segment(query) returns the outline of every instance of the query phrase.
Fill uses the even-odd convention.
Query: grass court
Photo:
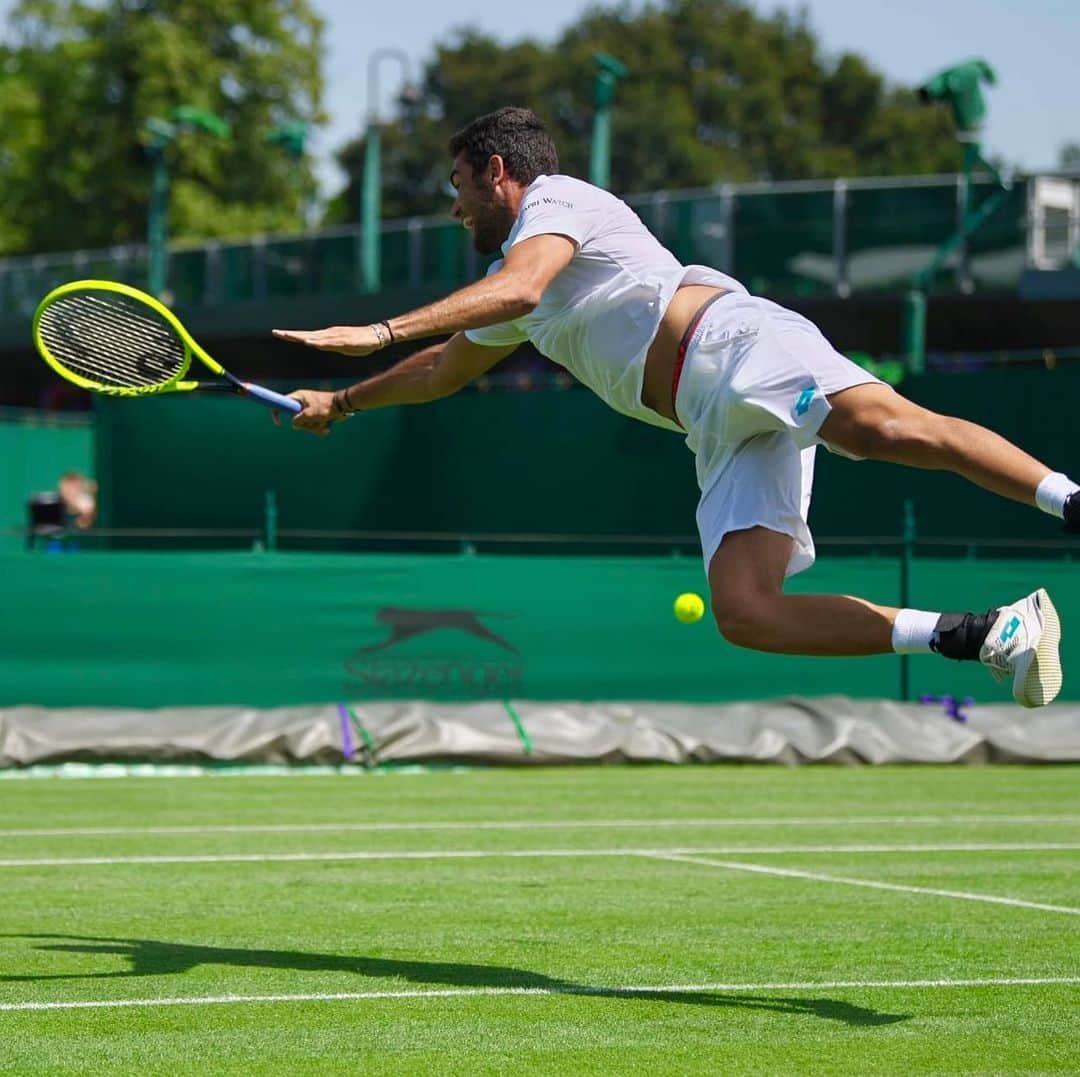
[[[11,1073],[568,1074],[1048,1074],[1080,1071],[1080,799],[1076,767],[779,768],[722,765],[364,773],[353,775],[37,778],[0,780],[0,1070]]]

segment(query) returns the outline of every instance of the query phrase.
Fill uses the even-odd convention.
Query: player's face
[[[457,193],[450,214],[472,233],[475,250],[484,255],[496,253],[509,234],[516,215],[509,205],[504,183],[493,177],[490,171],[475,173],[463,153],[455,157],[449,181]]]

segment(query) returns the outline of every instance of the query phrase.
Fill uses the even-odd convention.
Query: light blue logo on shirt
[[[795,407],[795,415],[799,417],[803,416],[808,410],[815,395],[815,389],[811,387],[803,390],[796,402]]]

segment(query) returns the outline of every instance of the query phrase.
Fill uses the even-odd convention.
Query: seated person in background
[[[68,471],[62,475],[58,483],[58,490],[63,507],[67,526],[82,530],[91,528],[96,518],[96,504],[97,482],[76,471]]]

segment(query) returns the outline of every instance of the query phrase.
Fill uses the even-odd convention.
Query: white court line
[[[1031,978],[991,978],[947,980],[724,983],[681,985],[591,987],[570,985],[545,987],[452,989],[261,995],[235,995],[66,1001],[0,1002],[0,1011],[33,1011],[274,1003],[317,1002],[399,999],[425,999],[512,996],[551,996],[555,995],[616,996],[664,994],[729,993],[768,991],[892,990],[942,988],[1079,985],[1080,977]]]
[[[735,862],[715,861],[679,854],[660,854],[652,858],[690,863],[739,871],[833,883],[884,890],[914,893],[946,897],[1076,915],[1080,915],[1080,908],[1066,907],[1028,901],[1019,899],[968,892],[890,883],[790,869],[785,869]]]
[[[115,856],[40,857],[0,858],[0,868],[39,867],[192,864],[418,860],[488,859],[502,858],[681,857],[711,855],[838,854],[1079,851],[1080,842],[990,842],[970,843],[788,845],[650,848],[536,849],[497,850],[384,850],[258,853],[184,854],[158,854]]]
[[[25,828],[0,829],[0,837],[96,836],[261,833],[380,832],[441,831],[501,831],[553,829],[590,829],[706,827],[903,825],[1002,824],[1071,823],[1080,821],[1080,814],[1022,815],[990,814],[986,815],[806,817],[747,817],[739,818],[707,817],[643,820],[635,819],[583,820],[460,821],[373,822],[369,823],[335,822],[299,824],[197,825],[130,827]]]

